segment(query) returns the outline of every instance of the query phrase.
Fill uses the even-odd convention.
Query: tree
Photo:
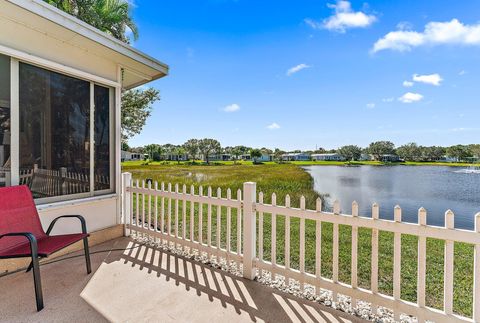
[[[231,149],[231,153],[234,157],[235,156],[234,162],[236,165],[236,161],[239,159],[237,158],[243,154],[243,151],[240,146],[236,146]]]
[[[125,151],[129,151],[130,149],[130,148],[127,142],[126,141],[122,141],[121,146],[121,150]]]
[[[422,150],[423,152],[425,147],[420,147],[415,143],[408,143],[397,148],[397,154],[403,159],[407,161],[420,161],[422,158]]]
[[[422,149],[422,159],[426,161],[437,161],[441,159],[445,154],[446,151],[445,148],[437,146],[432,146],[430,147],[421,147]]]
[[[449,147],[448,147],[446,152],[449,157],[451,157],[455,158],[459,161],[461,161],[472,155],[471,154],[470,151],[469,151],[467,146],[461,145],[457,145]]]
[[[257,162],[257,158],[258,158],[262,157],[262,153],[260,149],[254,149],[250,150],[250,155],[253,160],[253,163],[256,164]]]
[[[129,43],[130,41],[127,35],[127,30],[131,31],[135,41],[138,37],[138,29],[132,18],[129,1],[121,0],[43,0],[51,5],[85,22],[102,31],[107,33],[125,43]]]
[[[472,155],[477,158],[480,159],[480,144],[471,144],[470,146],[469,144],[469,149]]]
[[[123,92],[122,97],[121,121],[122,129],[122,141],[125,141],[129,138],[140,133],[144,126],[148,117],[151,115],[152,108],[152,104],[159,99],[159,91],[153,88],[149,88],[144,90],[135,89]]]
[[[209,157],[211,153],[220,151],[221,147],[220,142],[214,139],[205,138],[200,140],[199,139],[198,146],[199,150],[202,155],[207,163],[208,165],[209,163]]]
[[[278,149],[280,148],[275,148],[273,155],[274,153],[274,159],[277,161],[281,161],[282,155],[286,153],[285,151]]]
[[[181,146],[177,146],[173,151],[176,156],[177,163],[180,164],[180,156],[184,155],[186,154],[186,150]]]
[[[391,154],[395,153],[395,147],[393,143],[389,141],[378,141],[376,142],[372,142],[367,149],[368,153],[372,154],[375,160],[381,160],[382,155]]]
[[[347,160],[356,160],[360,159],[362,151],[363,150],[359,147],[355,145],[347,145],[342,147],[337,150],[337,153],[341,155]]]
[[[194,160],[198,152],[199,145],[199,141],[196,139],[190,139],[182,145],[185,150],[187,155],[187,159],[193,158],[191,159]]]

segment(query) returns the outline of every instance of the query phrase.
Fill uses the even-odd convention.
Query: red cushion
[[[83,239],[89,235],[87,234],[77,233],[79,234],[71,234],[51,236],[46,236],[41,238],[37,240],[38,250],[38,255],[44,257],[45,257],[74,243]],[[24,243],[5,250],[0,250],[0,257],[8,258],[9,257],[27,257],[31,255],[30,246],[26,238],[23,238]]]
[[[0,235],[7,233],[18,232],[27,232],[31,233],[39,240],[46,236],[41,224],[33,198],[28,186],[13,186],[11,187],[0,188]],[[0,239],[0,254],[3,250],[7,250],[25,243],[26,238],[22,237],[4,237]]]

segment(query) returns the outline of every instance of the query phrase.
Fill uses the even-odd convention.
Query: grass
[[[222,196],[226,197],[226,188],[232,188],[232,197],[236,199],[236,191],[242,188],[244,182],[253,181],[257,183],[257,191],[265,194],[265,203],[270,203],[272,193],[276,192],[278,205],[283,205],[287,194],[291,195],[291,205],[298,208],[301,195],[305,196],[307,208],[315,209],[315,201],[319,196],[313,189],[313,179],[296,163],[287,163],[283,164],[269,163],[254,165],[248,162],[235,165],[228,163],[208,166],[171,163],[151,163],[145,166],[140,162],[129,162],[123,164],[123,171],[130,171],[135,179],[145,179],[150,178],[155,181],[177,183],[181,186],[185,184],[189,189],[192,184],[198,192],[198,185],[211,186],[215,196],[218,188],[222,188]],[[456,242],[455,248],[454,297],[454,312],[466,316],[472,315],[473,271],[473,246]],[[443,258],[444,246],[443,241],[427,238],[427,258],[426,301],[427,305],[439,309],[443,308]],[[402,235],[401,297],[405,300],[416,302],[417,248],[417,237],[410,235]],[[379,235],[379,291],[388,295],[393,295],[393,233],[381,231]],[[358,255],[358,282],[360,287],[370,288],[371,251],[371,229],[359,228]],[[351,227],[339,225],[339,280],[350,284],[351,248]],[[322,276],[332,278],[332,223],[322,223]],[[306,271],[315,273],[315,223],[307,219],[305,229],[305,249]],[[285,264],[285,216],[276,215],[276,235],[277,239],[276,258],[278,264]],[[291,229],[290,258],[292,268],[299,269],[299,219],[291,218]],[[263,252],[265,260],[271,261],[272,214],[263,214]],[[183,205],[179,200],[178,211],[179,217],[177,222],[175,216],[175,201],[172,201],[172,219],[173,229],[178,222],[180,233],[184,226],[189,237],[190,203],[185,204],[186,224],[182,221]],[[220,208],[221,220],[221,247],[226,248],[226,208]],[[232,213],[232,250],[236,252],[237,234],[237,214],[235,209]],[[216,246],[217,216],[217,208],[212,205],[212,244]],[[203,205],[203,242],[207,244],[207,206]],[[198,238],[199,206],[194,205],[195,229],[194,235]]]

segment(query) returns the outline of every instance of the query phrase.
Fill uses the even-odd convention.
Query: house
[[[283,154],[282,157],[281,157],[283,161],[309,161],[311,158],[310,154],[304,153],[286,153],[288,154]]]
[[[345,159],[342,155],[335,153],[324,153],[322,154],[312,154],[311,156],[312,160],[317,161],[344,161]]]
[[[127,161],[132,161],[143,160],[144,155],[142,154],[133,152],[125,151],[122,150],[121,153],[121,160],[122,162]]]
[[[400,161],[400,157],[398,155],[390,154],[385,154],[383,155],[382,155],[380,160],[383,162],[398,162]]]
[[[268,162],[273,161],[273,156],[274,158],[273,154],[270,154],[262,152],[262,153],[261,157],[257,158],[257,162]]]
[[[362,161],[369,161],[373,160],[373,159],[372,155],[368,154],[362,153],[359,160]]]
[[[231,155],[229,154],[210,154],[208,159],[210,160],[208,161],[227,161],[231,159]],[[206,156],[203,156],[202,154],[202,160],[206,161]]]
[[[25,184],[29,185],[38,208],[42,224],[46,228],[53,218],[63,214],[82,214],[94,239],[102,240],[99,235],[120,235],[120,205],[121,171],[120,162],[124,157],[139,158],[139,156],[122,153],[120,147],[120,111],[122,91],[134,88],[167,75],[169,69],[167,65],[65,13],[40,0],[1,0],[0,8],[0,186]],[[53,233],[72,233],[79,228],[75,221],[66,220],[59,222]]]

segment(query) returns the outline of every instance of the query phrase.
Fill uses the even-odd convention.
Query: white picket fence
[[[429,321],[440,322],[480,322],[480,212],[475,216],[475,231],[454,229],[454,213],[448,210],[445,215],[445,227],[431,226],[426,223],[427,211],[421,207],[418,213],[418,224],[402,222],[400,207],[394,208],[394,221],[379,219],[379,205],[373,204],[371,218],[359,216],[357,203],[353,201],[351,214],[340,214],[340,203],[334,202],[332,213],[323,211],[320,198],[316,202],[316,210],[306,209],[304,196],[300,200],[300,208],[290,207],[290,196],[286,196],[284,205],[277,205],[275,193],[271,198],[271,204],[264,203],[263,193],[259,192],[257,201],[256,183],[244,182],[243,189],[236,192],[237,198],[233,200],[231,190],[227,190],[225,198],[219,188],[214,197],[210,186],[205,194],[201,186],[196,194],[193,185],[189,190],[184,186],[133,181],[129,172],[122,175],[122,216],[127,236],[133,231],[155,237],[169,243],[221,259],[242,265],[244,278],[254,279],[258,271],[264,270],[299,282],[302,289],[307,284],[315,287],[317,294],[322,289],[331,291],[335,300],[338,294],[350,296],[354,307],[358,300],[370,302],[374,311],[379,306],[392,310],[397,320],[401,313],[417,317],[419,322]],[[454,242],[468,243],[474,246],[474,277],[473,295],[464,295],[473,298],[473,318],[464,317],[453,313],[454,277]],[[443,311],[426,306],[426,290],[427,238],[444,240],[444,301]],[[402,234],[418,236],[417,269],[417,303],[401,300],[401,238]],[[393,269],[393,296],[379,293],[379,231],[392,232],[394,236]],[[371,267],[370,290],[358,287],[358,228],[371,229]],[[351,285],[339,281],[339,225],[351,226]],[[333,224],[333,250],[332,279],[325,278],[321,273],[322,231],[322,222]],[[305,267],[305,220],[315,222],[315,273],[308,272]],[[290,267],[291,222],[294,218],[299,220],[299,269]],[[285,259],[284,264],[276,264],[277,241],[276,216],[282,216],[285,220],[284,245]],[[264,219],[265,214],[271,215],[271,262],[264,259]],[[236,246],[232,246],[232,220],[236,220]],[[215,216],[216,240],[212,241],[212,221]],[[205,233],[204,213],[205,209],[207,221]],[[227,210],[224,217],[222,210]]]

